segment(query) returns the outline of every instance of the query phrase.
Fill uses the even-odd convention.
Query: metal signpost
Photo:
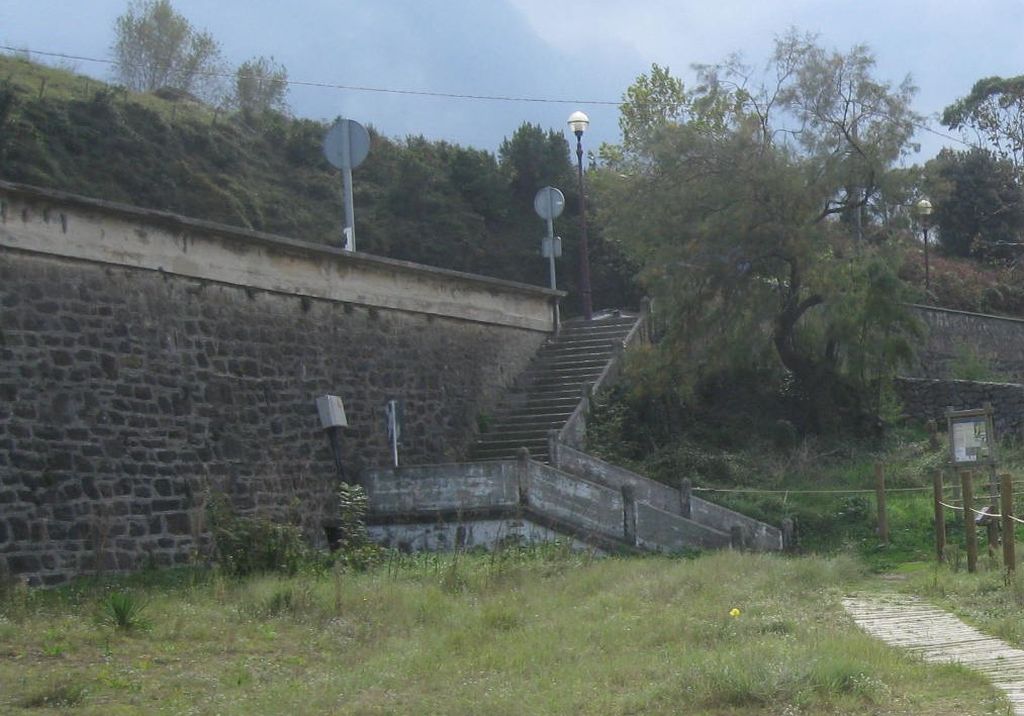
[[[359,123],[351,119],[338,118],[326,134],[323,147],[325,156],[332,165],[342,170],[344,189],[345,223],[343,231],[345,250],[356,251],[352,181],[352,169],[359,166],[365,159],[368,154],[370,146],[369,132]]]
[[[553,220],[562,214],[565,204],[564,196],[559,189],[548,186],[539,190],[535,196],[534,201],[535,212],[542,218],[546,220],[547,234],[542,240],[541,255],[549,259],[549,276],[550,286],[553,290],[557,288],[556,279],[555,258],[562,255],[561,237],[555,236],[553,230]],[[559,307],[556,299],[555,304],[555,325],[560,324]]]
[[[546,220],[547,226],[547,235],[542,241],[542,256],[549,258],[549,266],[550,288],[556,289],[555,258],[561,256],[561,238],[553,235],[553,219],[561,215],[564,209],[565,201],[564,196],[561,191],[556,188],[548,186],[539,190],[534,199],[534,207],[536,212],[541,218]]]
[[[398,447],[401,435],[401,422],[402,414],[401,403],[397,400],[393,399],[388,401],[385,409],[386,417],[386,428],[392,452],[393,463],[396,468],[399,466],[399,460]]]

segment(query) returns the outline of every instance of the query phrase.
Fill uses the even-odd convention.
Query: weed
[[[100,622],[104,624],[126,632],[144,629],[149,627],[148,621],[143,618],[142,614],[146,607],[146,603],[135,594],[128,592],[115,591],[108,595],[100,604]]]
[[[59,709],[82,706],[88,691],[84,685],[76,681],[59,681],[46,685],[31,692],[20,701],[20,706],[24,708],[52,708]]]

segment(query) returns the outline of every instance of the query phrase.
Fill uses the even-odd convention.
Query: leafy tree
[[[286,99],[288,75],[286,68],[276,63],[274,59],[261,56],[246,61],[236,70],[234,100],[240,110],[246,114],[252,114],[269,111],[287,111],[288,107]]]
[[[649,74],[642,75],[627,89],[620,111],[619,123],[624,147],[636,148],[644,141],[650,139],[653,132],[667,123],[678,123],[683,121],[689,116],[690,102],[681,80],[671,75],[669,68],[660,66],[654,63]]]
[[[517,209],[533,213],[532,202],[537,191],[546,185],[555,186],[564,192],[571,191],[576,183],[575,171],[569,157],[568,146],[564,135],[551,128],[546,132],[538,125],[523,123],[511,136],[503,141],[498,150],[498,158],[502,173],[506,179]]]
[[[989,150],[976,148],[963,152],[945,149],[927,165],[931,195],[935,204],[934,220],[939,229],[939,239],[946,252],[959,256],[999,254],[1002,246],[1017,243],[1024,228],[1024,194],[1011,161],[998,158]]]
[[[133,0],[124,14],[117,18],[115,25],[115,42],[113,48],[116,75],[119,81],[131,90],[149,92],[168,87],[191,93],[202,93],[210,87],[212,77],[219,69],[221,60],[219,45],[209,33],[196,30],[185,17],[175,11],[169,0]]]
[[[998,157],[1010,161],[1019,172],[1024,165],[1024,75],[1010,78],[1003,78],[995,76],[978,80],[967,96],[958,100],[944,110],[941,123],[950,128],[963,131],[972,130],[979,139],[987,143]]]
[[[609,234],[627,245],[642,264],[644,281],[657,299],[667,330],[655,372],[662,386],[693,385],[697,379],[726,365],[756,366],[770,360],[784,367],[793,380],[793,390],[804,398],[808,428],[821,429],[844,410],[863,418],[879,383],[909,351],[904,337],[915,328],[900,304],[904,288],[893,273],[900,260],[893,248],[876,248],[858,240],[864,224],[877,221],[871,210],[889,166],[907,149],[916,119],[908,104],[914,90],[907,81],[895,88],[872,77],[873,57],[862,45],[842,54],[824,51],[809,37],[791,33],[777,41],[774,55],[763,75],[733,58],[722,64],[700,68],[700,85],[689,96],[691,112],[679,118],[668,118],[634,147],[626,147],[620,164],[601,177]]]

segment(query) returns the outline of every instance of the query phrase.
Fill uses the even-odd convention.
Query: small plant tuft
[[[127,592],[113,592],[102,601],[100,607],[100,622],[126,632],[140,630],[148,628],[149,624],[147,620],[143,618],[142,614],[146,607],[146,603],[133,593]]]
[[[76,681],[61,681],[46,685],[34,691],[19,701],[19,705],[23,708],[36,709],[62,709],[78,707],[82,705],[87,694],[87,690],[84,685]]]

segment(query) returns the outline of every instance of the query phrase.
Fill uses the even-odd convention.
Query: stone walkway
[[[844,607],[865,632],[890,644],[908,649],[921,655],[928,662],[958,662],[987,676],[995,686],[1006,692],[1017,716],[1024,716],[1024,651],[1009,646],[1001,640],[987,636],[967,625],[949,613],[910,596],[889,594],[847,596],[843,601]]]

